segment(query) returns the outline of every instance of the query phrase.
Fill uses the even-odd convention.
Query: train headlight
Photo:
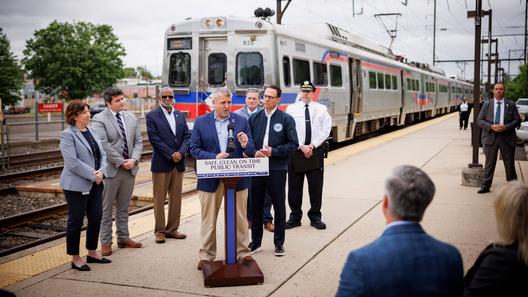
[[[263,23],[259,21],[255,23],[255,27],[259,29],[261,29],[263,27]]]
[[[217,28],[223,28],[225,23],[224,24],[224,19],[220,18],[219,18],[217,19],[216,19],[215,23]]]
[[[207,29],[213,28],[212,27],[212,20],[207,18],[208,19],[204,19],[202,23],[203,27]]]

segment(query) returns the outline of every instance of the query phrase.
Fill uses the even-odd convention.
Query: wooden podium
[[[251,159],[227,159],[232,164],[218,164],[225,163],[220,160],[197,160],[197,178],[220,178],[224,185],[224,210],[225,232],[225,260],[221,261],[204,262],[202,269],[205,287],[215,287],[230,286],[262,284],[264,280],[263,274],[255,260],[250,255],[237,262],[237,251],[236,186],[241,177],[268,175],[268,162],[267,158]],[[254,169],[251,165],[255,165],[255,159],[257,164]],[[254,160],[249,162],[254,164],[247,164],[249,160]]]

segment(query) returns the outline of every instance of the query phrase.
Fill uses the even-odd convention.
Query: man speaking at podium
[[[196,119],[193,129],[190,142],[190,153],[196,160],[203,159],[243,158],[243,152],[248,156],[254,156],[255,149],[251,136],[247,119],[235,113],[231,113],[232,97],[231,91],[226,88],[219,88],[214,90],[211,96],[214,107],[214,111]],[[224,186],[217,177],[208,179],[198,179],[197,187],[201,206],[201,246],[199,252],[200,260],[197,267],[200,271],[205,262],[215,260],[217,251],[216,238],[216,226],[217,218],[224,194]],[[236,186],[237,258],[241,259],[249,255],[248,242],[247,199],[249,183],[248,178],[241,178]]]

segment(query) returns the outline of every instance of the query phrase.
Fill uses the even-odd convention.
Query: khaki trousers
[[[217,248],[216,237],[216,227],[218,214],[224,195],[224,186],[221,181],[215,193],[199,191],[199,196],[201,207],[201,247],[199,251],[200,260],[214,261],[216,257]],[[236,192],[236,205],[237,211],[236,215],[237,225],[237,258],[239,259],[249,255],[248,241],[249,237],[247,214],[247,203],[248,189]]]
[[[155,225],[154,232],[159,233],[172,232],[178,230],[180,224],[181,206],[181,200],[183,177],[183,173],[174,169],[168,172],[152,172],[153,190],[153,207],[155,218]],[[167,222],[165,225],[165,220],[164,203],[168,193],[168,215]]]

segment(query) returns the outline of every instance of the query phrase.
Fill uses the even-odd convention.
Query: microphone
[[[229,123],[229,124],[227,127],[228,131],[228,135],[226,151],[228,153],[234,152],[236,148],[235,144],[234,131],[234,125],[233,123]]]

